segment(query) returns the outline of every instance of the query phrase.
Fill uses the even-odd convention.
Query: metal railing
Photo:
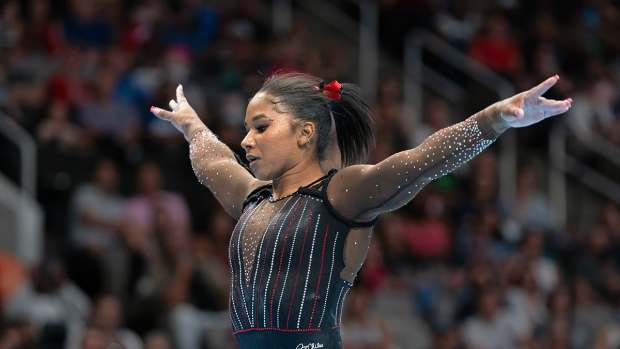
[[[377,3],[373,0],[361,0],[359,3],[360,13],[359,34],[360,38],[359,49],[359,67],[358,65],[360,85],[366,100],[370,105],[374,105],[377,97],[379,64],[379,16]]]
[[[451,46],[434,34],[424,31],[416,31],[408,35],[405,42],[405,63],[404,86],[405,104],[414,108],[414,123],[419,125],[422,112],[422,85],[424,85],[450,101],[456,103],[464,96],[465,92],[460,86],[424,64],[423,59],[424,49],[430,52],[449,66],[457,69],[473,80],[484,86],[495,93],[500,100],[512,96],[515,92],[514,86],[508,81],[497,74]],[[500,138],[500,196],[504,202],[511,202],[516,192],[517,155],[516,136],[514,132],[508,132]]]
[[[293,4],[306,13],[321,19],[330,29],[336,32],[349,42],[357,45],[358,69],[357,73],[359,84],[366,100],[369,104],[373,104],[377,96],[379,61],[378,26],[378,10],[376,2],[372,0],[362,0],[353,3],[359,7],[360,15],[359,22],[351,18],[330,2],[318,0],[311,1],[274,0],[272,9],[273,25],[275,33],[285,33],[292,22]]]
[[[568,179],[569,175],[586,187],[602,197],[620,204],[620,184],[616,181],[609,178],[595,169],[581,161],[580,159],[569,154],[567,150],[567,142],[570,132],[564,124],[558,124],[552,129],[549,141],[549,156],[551,165],[549,173],[550,193],[550,198],[558,217],[559,223],[562,227],[566,227],[568,222]],[[582,140],[576,136],[570,138],[583,147],[603,158],[610,163],[620,166],[620,149],[603,139]]]
[[[17,146],[20,155],[19,178],[19,183],[13,183],[0,174],[0,203],[10,209],[3,214],[13,214],[13,226],[0,226],[0,230],[3,236],[1,240],[10,245],[5,247],[20,258],[25,263],[31,266],[39,262],[42,249],[42,211],[36,200],[36,180],[37,176],[36,159],[36,143],[28,133],[8,116],[0,112],[0,133]]]
[[[6,114],[0,112],[0,132],[9,140],[17,146],[20,154],[20,179],[18,184],[20,185],[24,194],[35,198],[36,190],[36,143],[29,134],[25,130]]]

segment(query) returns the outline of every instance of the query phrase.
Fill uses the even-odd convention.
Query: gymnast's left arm
[[[463,121],[435,132],[416,148],[394,154],[375,165],[356,165],[345,168],[335,174],[327,189],[327,196],[333,208],[346,218],[358,222],[370,221],[379,215],[400,208],[412,200],[423,187],[435,179],[453,171],[470,160],[489,146],[504,132],[510,128],[525,127],[539,122],[549,117],[567,112],[572,102],[571,98],[560,101],[547,99],[541,96],[559,80],[557,75],[528,90],[493,104]]]

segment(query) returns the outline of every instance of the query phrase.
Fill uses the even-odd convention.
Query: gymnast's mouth
[[[260,158],[253,156],[249,155],[245,157],[247,158],[245,159],[247,159],[249,164],[251,164],[260,159]]]

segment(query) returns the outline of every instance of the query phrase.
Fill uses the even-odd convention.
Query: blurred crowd
[[[188,158],[188,146],[180,133],[148,112],[150,105],[166,107],[178,83],[183,83],[189,102],[218,137],[240,154],[245,105],[267,75],[277,70],[299,70],[330,79],[355,80],[356,51],[347,49],[337,32],[296,16],[288,33],[273,33],[271,1],[249,0],[213,1],[198,0],[4,0],[0,6],[0,117],[9,117],[29,132],[38,145],[38,200],[45,212],[45,252],[40,265],[25,265],[9,252],[0,252],[0,348],[137,348],[154,349],[235,348],[228,312],[228,238],[234,223],[195,179]],[[406,207],[380,218],[367,259],[346,304],[342,332],[345,349],[450,348],[620,348],[620,208],[612,201],[601,206],[594,221],[583,228],[561,226],[544,188],[546,138],[551,125],[564,122],[579,140],[603,139],[620,147],[620,39],[620,4],[613,0],[516,1],[512,0],[380,0],[380,46],[388,54],[400,60],[404,35],[417,28],[432,31],[466,54],[510,80],[520,91],[557,72],[562,77],[550,98],[574,97],[571,114],[520,133],[519,145],[527,150],[519,163],[517,191],[512,203],[499,199],[498,153],[493,146],[465,167],[432,183]],[[433,132],[468,116],[436,95],[427,97],[421,123],[410,133],[404,124],[402,86],[398,69],[383,66],[375,104],[377,144],[370,157],[370,163],[417,144]],[[17,152],[0,137],[0,172],[14,180],[19,177]],[[339,10],[356,15],[352,1],[331,1]]]

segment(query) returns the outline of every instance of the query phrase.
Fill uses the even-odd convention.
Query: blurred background
[[[345,349],[452,348],[620,348],[620,96],[620,1],[614,0],[315,0],[214,0],[5,0],[0,3],[0,348],[143,348],[154,349],[235,348],[228,312],[228,237],[235,224],[194,177],[188,157],[188,146],[180,133],[148,112],[150,105],[166,107],[178,83],[183,83],[187,97],[207,126],[239,153],[245,105],[267,75],[276,70],[297,70],[361,85],[376,114],[377,144],[368,161],[374,163],[395,152],[416,146],[434,131],[460,121],[493,102],[530,87],[556,73],[562,78],[546,96],[575,99],[571,112],[527,129],[513,130],[463,168],[430,184],[407,206],[379,219],[368,257],[344,308],[342,335]]]

